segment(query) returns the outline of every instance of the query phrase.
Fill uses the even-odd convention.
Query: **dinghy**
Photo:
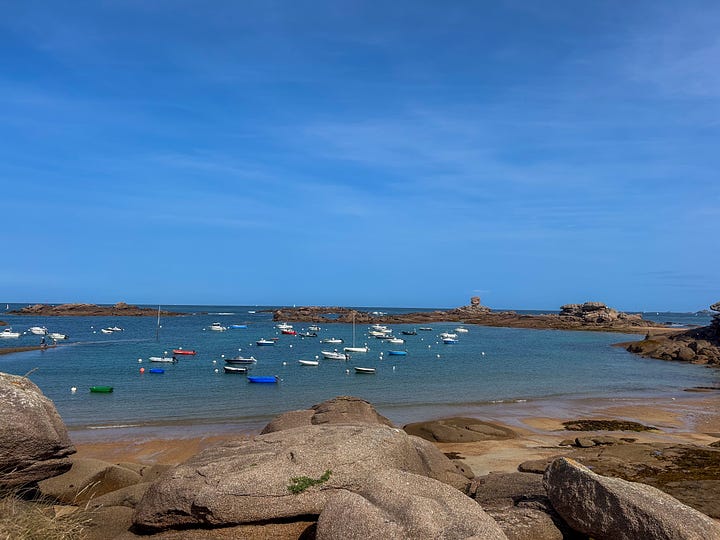
[[[315,360],[299,360],[298,363],[303,366],[317,366],[319,365],[319,361]]]
[[[192,350],[176,349],[173,350],[173,355],[197,355],[196,351]]]
[[[248,376],[247,378],[250,383],[258,383],[273,384],[279,382],[279,377],[275,376]]]
[[[376,371],[375,368],[358,367],[354,367],[356,373],[365,374],[375,374]]]
[[[225,362],[229,364],[253,364],[258,361],[253,357],[244,357],[238,356],[231,358],[225,358]]]
[[[113,392],[113,388],[112,386],[102,385],[98,385],[90,387],[90,392],[95,393],[109,393]]]
[[[388,351],[388,355],[398,355],[402,356],[407,355],[407,351],[404,351],[397,350],[393,351]]]
[[[150,362],[165,363],[174,363],[178,360],[174,357],[157,357],[153,356],[148,359]]]
[[[223,366],[223,368],[225,373],[236,374],[245,374],[248,372],[248,368],[246,367],[227,366]]]

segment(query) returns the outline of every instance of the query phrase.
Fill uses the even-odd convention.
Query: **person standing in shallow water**
[[[41,338],[40,345],[41,349],[46,349],[47,347],[46,340],[44,336]]]

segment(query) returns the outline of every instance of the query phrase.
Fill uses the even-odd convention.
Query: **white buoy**
[[[138,363],[142,363],[143,359],[142,361],[142,358],[138,358]]]
[[[439,354],[437,354],[437,358],[440,358],[442,356]]]
[[[347,369],[345,370],[346,374],[348,374],[351,372],[349,371],[351,370]]]
[[[215,368],[217,369],[214,369],[215,374],[216,373],[219,373],[219,369]]]
[[[318,360],[319,359],[319,355],[315,355],[315,359]]]
[[[71,393],[76,393],[77,389],[76,387],[71,387]]]
[[[291,344],[288,346],[291,348],[294,346]]]
[[[392,366],[392,370],[394,371],[395,370],[395,366]]]
[[[221,358],[224,358],[226,356],[223,354],[221,354]]]
[[[287,365],[287,362],[285,361],[283,361],[282,365],[285,366]]]
[[[213,365],[215,365],[218,363],[216,362],[218,361],[214,360],[212,361]]]
[[[482,354],[480,355],[485,356],[485,352],[484,351],[480,353]]]

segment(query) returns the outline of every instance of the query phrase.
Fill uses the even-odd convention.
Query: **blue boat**
[[[252,383],[262,383],[271,384],[280,382],[278,376],[247,376],[247,380]]]
[[[388,355],[407,355],[407,352],[405,351],[388,351]]]
[[[161,374],[165,372],[165,370],[160,368],[152,368],[148,370],[150,374],[151,373],[154,373]]]
[[[230,326],[230,328],[235,329],[242,329],[247,328],[247,325],[245,324],[234,324]]]

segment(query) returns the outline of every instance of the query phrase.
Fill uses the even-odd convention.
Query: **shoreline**
[[[0,355],[4,355],[25,352],[38,350],[42,350],[51,349],[57,347],[57,345],[48,345],[44,346],[40,345],[33,346],[13,347],[0,347]]]
[[[688,392],[688,396],[661,398],[620,398],[561,400],[546,402],[505,403],[482,407],[454,415],[471,417],[508,427],[518,434],[518,438],[469,443],[435,443],[444,452],[459,452],[477,475],[492,471],[515,471],[519,463],[561,452],[560,441],[578,435],[563,428],[562,422],[579,419],[610,419],[635,421],[658,428],[660,431],[629,433],[640,442],[668,442],[706,445],[720,438],[720,388],[700,393]],[[100,459],[111,462],[135,462],[145,464],[179,464],[204,449],[222,441],[235,438],[251,438],[258,434],[264,425],[253,428],[222,424],[209,426],[190,425],[171,429],[155,426],[135,431],[107,430],[69,429],[69,435],[77,450],[75,457]],[[438,415],[426,420],[436,419],[448,416]],[[614,435],[627,432],[609,432]]]

